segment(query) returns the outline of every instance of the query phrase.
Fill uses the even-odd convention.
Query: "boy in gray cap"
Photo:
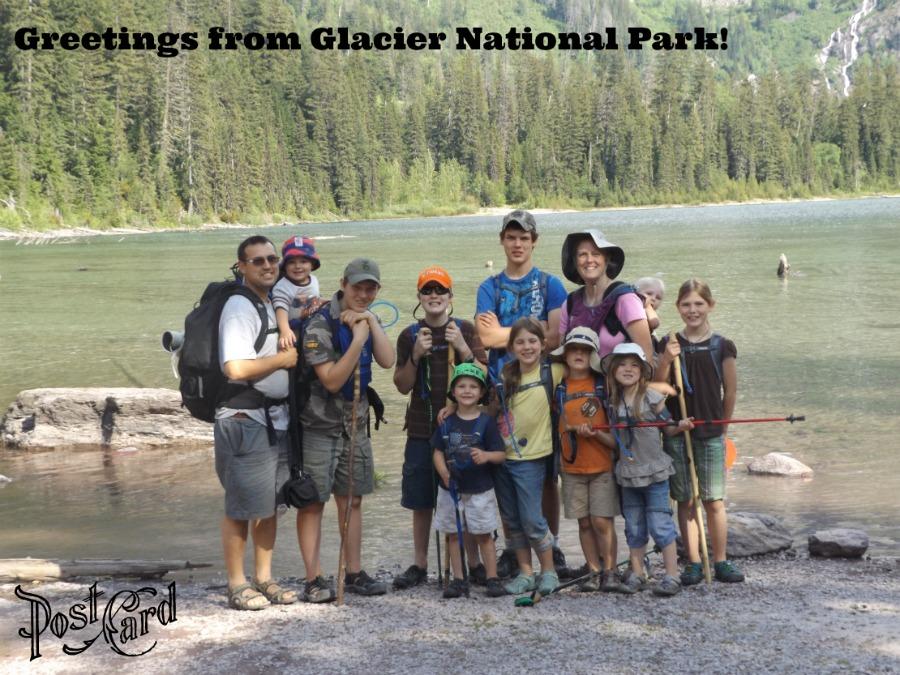
[[[352,502],[346,546],[347,560],[346,591],[366,595],[379,595],[386,592],[386,585],[372,579],[361,568],[362,517],[361,497],[374,491],[374,469],[372,447],[366,433],[366,420],[369,406],[366,389],[371,380],[373,359],[381,368],[392,368],[395,358],[393,348],[378,320],[368,309],[380,289],[380,271],[376,261],[358,257],[346,266],[341,281],[341,288],[319,312],[309,319],[301,347],[304,359],[313,368],[314,376],[310,383],[310,398],[299,415],[303,429],[304,470],[313,477],[322,500],[298,512],[297,521],[298,539],[307,574],[304,596],[308,602],[326,602],[334,599],[334,592],[322,575],[319,556],[322,514],[330,493],[335,495],[340,524],[344,522],[352,479]],[[359,398],[356,404],[356,428],[352,429],[354,401],[354,372],[358,367],[360,374]],[[353,476],[348,475],[351,437],[353,441]]]

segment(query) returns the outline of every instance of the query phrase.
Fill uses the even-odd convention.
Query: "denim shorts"
[[[214,442],[215,468],[221,484],[225,490],[225,515],[235,520],[253,520],[273,516],[280,499],[280,488],[289,479],[288,456],[288,432],[276,430],[277,445],[270,446],[266,427],[249,418],[229,417],[216,420],[214,428]]]
[[[438,477],[433,464],[433,450],[430,439],[408,438],[406,442],[402,471],[401,494],[401,506],[413,510],[430,510],[435,508],[435,497],[437,493]]]
[[[697,472],[700,497],[702,501],[714,501],[724,499],[726,474],[725,467],[725,445],[723,436],[699,438],[692,434],[691,438],[694,459]],[[678,502],[686,502],[692,499],[692,485],[684,438],[683,434],[665,438],[664,446],[666,453],[672,457],[676,473],[670,477],[671,497]]]
[[[495,489],[502,519],[508,530],[507,542],[508,548],[521,549],[530,546],[539,553],[551,547],[553,539],[542,511],[542,496],[547,464],[545,457],[532,460],[509,460],[498,466],[494,473]]]
[[[664,548],[676,539],[676,531],[669,499],[669,488],[668,479],[642,487],[622,487],[621,492],[626,538],[629,548],[636,549],[645,546],[648,542],[648,532],[660,549]]]

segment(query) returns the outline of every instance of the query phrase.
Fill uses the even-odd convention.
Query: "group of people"
[[[303,601],[331,602],[336,592],[320,565],[322,512],[331,494],[335,496],[346,560],[345,591],[366,595],[383,595],[388,587],[362,570],[362,498],[374,490],[373,452],[366,430],[372,367],[394,368],[393,383],[408,397],[401,505],[412,512],[413,563],[392,581],[396,591],[426,582],[429,539],[434,527],[449,554],[452,577],[442,590],[445,598],[468,596],[471,584],[483,585],[488,596],[554,591],[563,572],[578,579],[579,590],[634,593],[650,586],[656,595],[669,596],[704,579],[685,435],[690,436],[702,504],[708,521],[716,580],[742,582],[743,574],[726,557],[725,426],[708,422],[731,418],[737,393],[734,343],[711,330],[709,316],[715,305],[708,284],[692,278],[680,286],[675,304],[685,327],[660,339],[654,334],[664,293],[662,280],[648,276],[631,285],[617,280],[624,268],[625,252],[596,229],[568,235],[562,249],[562,273],[579,288],[568,294],[560,278],[534,267],[532,257],[539,236],[533,215],[518,209],[504,217],[499,236],[507,266],[479,286],[474,322],[452,317],[453,281],[446,269],[432,265],[418,274],[416,321],[400,332],[395,351],[371,307],[381,285],[376,261],[360,257],[345,266],[337,293],[323,303],[314,274],[320,263],[313,241],[293,236],[278,250],[265,236],[250,237],[238,247],[238,272],[268,311],[270,331],[260,349],[254,343],[263,326],[258,308],[242,294],[228,299],[219,322],[220,363],[228,381],[260,391],[265,400],[238,395],[217,407],[215,431],[216,470],[226,493],[222,531],[230,607],[250,610],[297,601],[298,593],[277,583],[270,574],[280,490],[287,477],[289,424],[302,428],[303,471],[314,480],[320,499],[297,512],[297,534],[306,572]],[[576,519],[585,566],[569,571],[558,542],[561,501],[566,519]],[[310,393],[292,420],[286,407],[290,371],[304,376]],[[651,536],[664,561],[665,575],[651,585],[644,558]],[[614,518],[623,516],[630,557],[625,572],[619,573]],[[672,501],[677,502],[677,519],[687,563],[678,571]],[[249,532],[253,536],[254,576],[248,584],[242,564]],[[498,559],[494,540],[501,531],[505,547]]]

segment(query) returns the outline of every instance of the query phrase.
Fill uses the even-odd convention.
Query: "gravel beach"
[[[63,642],[75,648],[98,633],[102,620],[57,639],[48,627],[40,636],[40,658],[29,662],[31,643],[17,632],[28,627],[32,606],[45,623],[37,603],[15,597],[15,584],[0,585],[0,668],[5,672],[96,672],[125,667],[136,672],[261,673],[291,668],[313,673],[455,673],[472,672],[515,673],[527,670],[567,673],[729,672],[876,673],[900,672],[900,559],[886,558],[853,561],[809,559],[795,550],[780,555],[740,561],[748,580],[743,584],[691,587],[672,599],[657,598],[648,592],[630,596],[563,591],[530,608],[515,608],[511,597],[488,599],[475,587],[470,599],[442,601],[436,582],[411,590],[371,599],[348,595],[345,606],[297,604],[248,613],[226,609],[223,585],[176,578],[177,620],[162,627],[152,615],[147,622],[147,634],[122,646],[133,654],[156,644],[146,655],[128,658],[115,653],[102,637],[81,655],[64,655]],[[87,598],[90,582],[25,584],[24,590],[44,597],[56,614]],[[150,586],[159,590],[153,604],[167,597],[169,580],[149,582],[100,580],[99,614],[116,591]],[[116,626],[127,613],[120,611],[113,620]],[[299,587],[299,579],[286,579],[288,586]]]

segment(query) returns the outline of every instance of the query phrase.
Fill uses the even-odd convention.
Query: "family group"
[[[237,271],[254,299],[239,294],[227,300],[219,320],[219,361],[232,389],[215,410],[215,467],[225,491],[225,513],[221,528],[231,608],[255,610],[273,604],[332,601],[336,590],[321,569],[322,514],[330,495],[335,496],[347,573],[339,579],[347,592],[380,596],[389,585],[368,575],[362,566],[362,498],[374,491],[374,459],[367,428],[373,368],[393,369],[393,383],[408,397],[401,505],[412,512],[413,563],[391,582],[396,591],[426,582],[429,539],[433,528],[449,553],[452,576],[442,590],[445,599],[470,595],[470,584],[484,585],[486,596],[553,592],[563,574],[577,579],[579,590],[635,593],[646,588],[665,597],[704,579],[687,444],[689,437],[712,546],[715,579],[725,582],[743,582],[743,574],[726,557],[725,426],[707,422],[731,418],[737,394],[736,349],[733,342],[712,331],[709,318],[716,304],[706,282],[693,278],[681,284],[674,304],[685,326],[668,336],[655,336],[665,286],[656,276],[623,283],[624,251],[595,229],[568,234],[562,248],[562,272],[578,288],[569,294],[559,278],[535,267],[532,260],[539,233],[531,213],[517,209],[503,219],[499,237],[506,259],[505,269],[479,285],[474,322],[452,316],[453,282],[448,270],[432,265],[419,273],[415,296],[424,316],[401,331],[394,348],[371,307],[382,285],[377,262],[359,257],[345,267],[337,293],[323,301],[314,273],[322,263],[311,238],[288,238],[279,252],[265,236],[249,237],[238,248]],[[300,593],[280,585],[271,574],[278,508],[288,476],[290,426],[302,429],[302,466],[320,497],[297,511],[296,526],[307,579]],[[579,570],[568,570],[558,540],[561,504],[566,518],[576,520],[585,563]],[[645,562],[650,537],[663,558],[665,573],[651,584]],[[614,518],[623,516],[630,561],[620,575]],[[242,564],[248,536],[252,537],[254,576],[248,584]],[[306,390],[294,412],[286,403],[291,385]],[[686,563],[679,572],[675,538],[680,530]],[[504,547],[498,558],[494,541],[502,531]]]

